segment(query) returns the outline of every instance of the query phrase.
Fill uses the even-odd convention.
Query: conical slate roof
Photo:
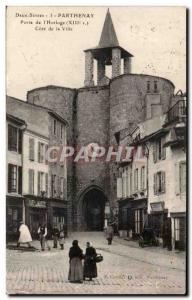
[[[102,31],[101,36],[98,47],[99,48],[115,47],[119,46],[119,44],[114,27],[109,9],[108,9],[105,20]]]
[[[103,27],[100,39],[99,44],[97,47],[91,48],[84,50],[85,52],[90,51],[92,52],[94,59],[98,60],[101,56],[101,55],[106,57],[107,59],[108,57],[108,61],[111,61],[112,57],[112,49],[115,48],[119,48],[121,51],[121,58],[129,57],[133,57],[133,55],[126,50],[121,47],[120,47],[116,34],[112,20],[109,10],[110,9],[108,9]]]

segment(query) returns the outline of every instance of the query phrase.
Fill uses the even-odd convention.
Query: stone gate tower
[[[106,148],[110,145],[117,146],[117,141],[115,137],[121,130],[126,129],[131,130],[140,122],[166,112],[171,104],[171,100],[174,93],[174,87],[173,83],[166,79],[160,77],[148,75],[131,73],[131,60],[133,55],[119,45],[109,10],[108,9],[106,16],[99,43],[97,47],[85,50],[85,76],[84,87],[77,89],[73,89],[64,87],[52,86],[41,87],[28,92],[27,97],[28,102],[50,108],[63,117],[69,124],[67,135],[67,142],[69,146],[73,146],[78,150],[81,146],[85,146],[95,143]],[[108,163],[104,160],[96,161],[90,162],[76,163],[73,161],[68,161],[67,166],[67,172],[68,228],[74,230],[103,230],[104,220],[104,210],[107,201],[112,209],[117,206],[116,189],[116,182],[117,172],[115,163]],[[110,79],[106,75],[106,66],[111,66],[112,70],[112,75]],[[94,70],[94,58],[97,62],[97,70]],[[97,82],[94,82],[94,74],[97,73]]]

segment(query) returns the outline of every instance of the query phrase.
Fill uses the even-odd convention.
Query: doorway
[[[95,188],[93,188],[86,193],[83,198],[83,205],[84,223],[87,231],[102,231],[104,227],[104,213],[106,198],[103,192]]]

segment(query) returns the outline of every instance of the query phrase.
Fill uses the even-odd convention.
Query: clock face
[[[99,147],[98,143],[91,143],[89,144],[88,144],[86,148],[87,154],[88,156],[92,158],[92,157],[96,157],[97,155],[98,153],[99,155]]]

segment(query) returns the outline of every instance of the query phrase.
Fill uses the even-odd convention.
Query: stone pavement
[[[184,269],[185,263],[184,255],[173,253],[173,255],[167,254],[161,251],[148,248],[143,248],[130,247],[121,243],[116,238],[112,245],[108,246],[104,237],[103,233],[94,232],[72,233],[66,241],[64,250],[56,249],[49,251],[41,252],[39,242],[34,240],[33,245],[40,250],[35,252],[15,250],[7,250],[7,293],[10,294],[185,294],[185,273]],[[68,282],[67,278],[69,265],[68,252],[73,239],[78,239],[81,248],[85,249],[86,241],[92,241],[97,250],[97,253],[101,253],[104,257],[104,261],[98,264],[98,278],[93,280],[92,282],[86,281],[82,284],[73,284]],[[48,242],[52,245],[52,241]]]

